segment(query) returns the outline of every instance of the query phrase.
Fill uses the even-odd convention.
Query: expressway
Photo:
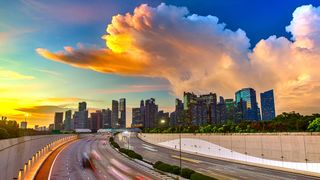
[[[308,176],[300,174],[293,173],[265,168],[242,164],[226,161],[195,155],[187,153],[182,153],[182,167],[187,167],[217,178],[220,179],[256,179],[263,180],[278,179],[282,180],[293,179],[320,179],[319,177]],[[142,155],[144,159],[151,162],[162,161],[170,164],[179,165],[180,158],[179,157],[179,152],[169,149],[158,146],[145,142],[140,139],[136,137],[136,134],[131,133],[129,141],[125,138],[124,138],[119,135],[115,138],[121,147],[128,147],[128,142],[129,142],[130,148]]]
[[[110,146],[108,141],[108,136],[104,135],[87,135],[87,136],[67,146],[58,154],[51,167],[49,175],[49,179],[58,180],[62,179],[73,180],[79,180],[83,179],[87,180],[96,179],[102,179],[115,180],[124,179],[122,180],[131,179],[139,179],[143,180],[154,179],[170,179],[169,177],[153,171],[130,160],[120,154],[112,148]],[[82,163],[83,153],[94,154],[94,158],[91,158],[91,163],[94,168],[83,168]]]

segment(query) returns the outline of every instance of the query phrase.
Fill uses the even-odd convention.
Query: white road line
[[[150,151],[157,152],[158,150],[151,148],[143,146],[145,147],[142,148],[149,150]]]
[[[53,162],[50,168],[48,179],[49,180],[51,179],[51,175],[53,168],[54,165],[57,158],[64,149],[70,145],[68,145],[66,146],[58,153]]]

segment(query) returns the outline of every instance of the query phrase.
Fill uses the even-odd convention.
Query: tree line
[[[7,120],[7,119],[2,117],[2,118],[0,121],[0,139],[15,138],[23,136],[40,135],[51,134],[50,132],[44,131],[36,131],[33,129],[21,129],[16,121],[11,120]]]
[[[168,127],[170,126],[163,127],[151,128],[147,128],[143,129],[143,132],[148,133],[202,133],[256,133],[279,132],[320,132],[320,114],[305,115],[305,116],[295,112],[291,112],[289,113],[285,112],[275,117],[273,120],[267,121],[242,121],[239,123],[235,123],[232,121],[228,121],[223,124],[207,124],[200,126],[195,126],[190,124],[190,118],[184,116],[180,121],[182,125],[180,126]]]

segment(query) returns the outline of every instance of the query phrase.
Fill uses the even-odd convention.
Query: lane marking
[[[189,158],[185,157],[181,157],[182,160],[191,162],[196,163],[198,164],[202,162],[202,161]],[[175,155],[171,155],[171,157],[178,159],[180,159],[180,156]]]
[[[145,149],[149,150],[150,151],[157,152],[158,150],[152,148],[146,147],[142,147]]]
[[[144,144],[141,145],[151,148],[153,148],[155,147],[147,144],[142,143]]]
[[[72,142],[71,140],[71,142],[68,146],[66,143],[66,146],[61,149],[61,150],[56,156],[50,168],[49,175],[48,176],[48,180],[52,179],[51,178],[51,174],[53,169],[53,167],[57,158],[60,154],[65,148],[70,146],[72,144],[78,141],[79,140],[76,140]]]

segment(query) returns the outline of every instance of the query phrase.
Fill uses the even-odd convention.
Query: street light
[[[130,149],[130,133],[127,131],[122,132],[127,136],[125,136],[127,139],[128,149]]]

